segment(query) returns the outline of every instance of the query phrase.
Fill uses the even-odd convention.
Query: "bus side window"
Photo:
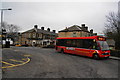
[[[90,49],[92,48],[91,45],[92,47],[91,43],[91,39],[84,39],[83,42],[83,48]]]
[[[65,45],[65,41],[67,40],[58,39],[56,42],[56,45],[59,46],[64,46]]]
[[[71,40],[67,40],[66,42],[66,46],[69,47],[71,47]]]
[[[72,40],[72,47],[77,47],[77,42],[76,41],[78,40]]]
[[[82,40],[78,39],[77,41],[76,39],[76,47],[78,48],[82,48]]]

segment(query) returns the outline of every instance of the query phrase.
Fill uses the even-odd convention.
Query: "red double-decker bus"
[[[55,48],[58,52],[67,53],[75,54],[84,56],[93,57],[95,59],[99,59],[104,57],[109,58],[110,54],[109,46],[108,45],[106,41],[106,38],[102,36],[92,36],[88,37],[58,37],[56,41],[56,46]]]

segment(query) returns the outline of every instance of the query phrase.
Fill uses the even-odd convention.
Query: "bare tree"
[[[106,17],[107,21],[105,24],[105,28],[104,32],[107,37],[112,38],[115,40],[116,44],[116,49],[120,49],[119,44],[120,46],[120,13],[116,14],[114,12],[110,12]]]
[[[20,28],[19,26],[13,24],[9,24],[5,22],[3,22],[2,25],[2,29],[5,29],[7,34],[6,33],[7,38],[9,38],[13,40],[13,42],[15,42],[18,36],[18,35]]]
[[[5,29],[7,33],[11,33],[18,32],[20,29],[20,27],[16,25],[12,24],[9,24],[5,22],[4,23],[3,21],[2,26],[3,24],[2,29]]]

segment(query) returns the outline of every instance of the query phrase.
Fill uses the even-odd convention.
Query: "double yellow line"
[[[20,66],[25,64],[29,62],[30,62],[30,58],[27,57],[27,61],[25,62],[20,61],[23,63],[19,64],[17,64],[15,65],[4,61],[0,61],[5,64],[9,65],[11,66],[1,67],[4,68],[8,68]],[[12,59],[10,60],[16,61],[18,60],[14,60]]]

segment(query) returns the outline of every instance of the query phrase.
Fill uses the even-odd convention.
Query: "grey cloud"
[[[117,2],[30,2],[32,3],[26,2],[4,2],[3,5],[4,8],[6,8],[10,7],[14,10],[10,11],[5,11],[4,14],[4,20],[9,23],[12,23],[18,25],[22,27],[23,31],[33,28],[34,23],[35,24],[38,24],[40,27],[43,26],[46,28],[56,29],[58,31],[64,29],[66,27],[72,26],[72,25],[76,24],[81,25],[81,23],[87,23],[85,24],[89,26],[89,30],[91,28],[93,28],[95,32],[101,32],[103,29],[104,28],[105,16],[106,15],[111,11],[117,12]]]

